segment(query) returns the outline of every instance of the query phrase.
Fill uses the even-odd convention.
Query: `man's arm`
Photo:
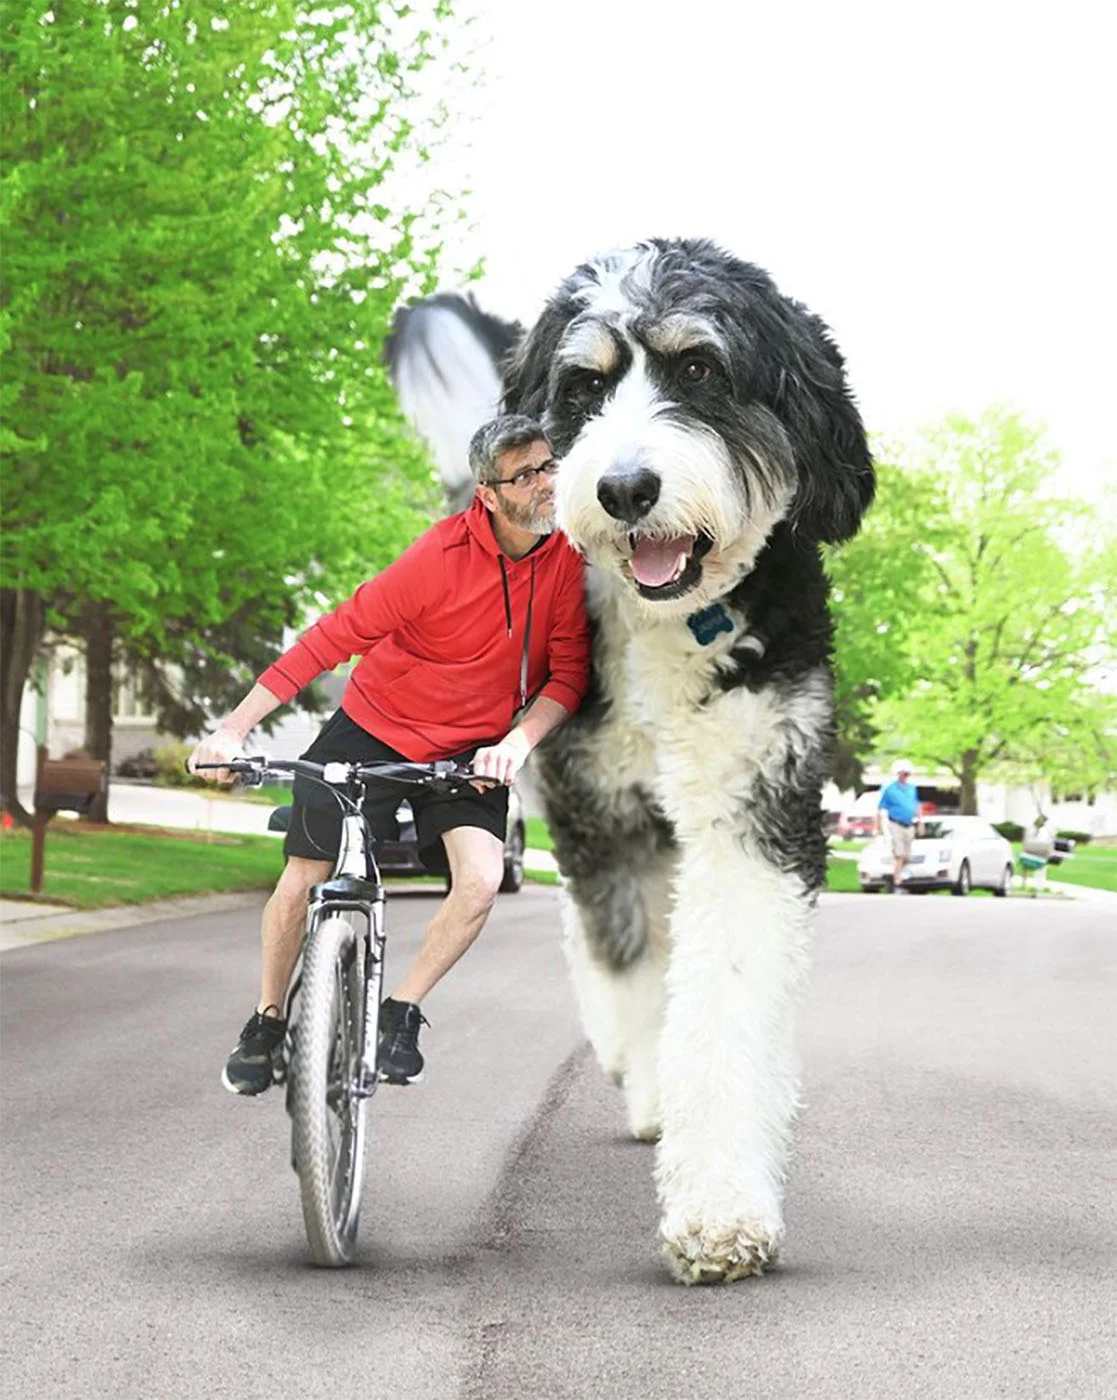
[[[186,766],[227,761],[242,756],[244,741],[250,731],[278,706],[288,703],[303,688],[323,672],[369,649],[376,640],[423,612],[443,587],[442,551],[429,531],[383,572],[361,586],[351,598],[313,624],[297,642],[264,671],[249,694],[190,755]],[[206,779],[228,784],[236,776],[226,769],[203,773]]]
[[[548,639],[548,679],[518,723],[498,745],[477,751],[473,764],[474,770],[511,785],[530,753],[545,736],[577,710],[589,686],[591,641],[584,597],[584,566],[580,557],[570,550],[555,600],[554,616]]]
[[[565,567],[556,593],[553,619],[548,638],[548,678],[536,698],[554,701],[570,715],[577,710],[589,687],[591,670],[591,634],[585,606],[585,568],[583,560],[567,546],[568,553],[563,561]]]
[[[193,771],[197,763],[223,763],[242,756],[244,743],[250,731],[264,718],[282,703],[279,698],[258,681],[249,693],[231,713],[222,721],[214,732],[199,743],[187,760],[187,769]],[[206,780],[228,783],[236,776],[226,768],[201,774]]]
[[[563,705],[541,694],[529,706],[519,722],[499,744],[478,750],[472,763],[473,770],[479,774],[497,779],[508,786],[514,781],[530,753],[546,735],[568,718],[571,712]]]
[[[436,536],[429,530],[383,571],[359,587],[351,598],[316,621],[290,649],[257,678],[285,704],[319,675],[349,660],[353,655],[364,655],[378,640],[419,617],[443,594],[445,573],[443,551]]]

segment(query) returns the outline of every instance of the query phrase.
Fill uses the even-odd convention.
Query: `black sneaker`
[[[287,1022],[276,1016],[262,1014],[256,1011],[242,1030],[238,1043],[230,1054],[222,1074],[222,1085],[232,1093],[249,1096],[258,1095],[270,1087],[283,1072],[283,1044]]]
[[[428,1023],[416,1004],[399,1002],[387,998],[381,1003],[378,1066],[381,1079],[392,1084],[412,1084],[420,1082],[424,1076],[424,1061],[417,1044],[420,1026]]]

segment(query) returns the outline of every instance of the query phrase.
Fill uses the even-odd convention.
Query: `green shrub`
[[[1078,845],[1085,845],[1089,843],[1091,839],[1091,834],[1086,832],[1071,830],[1058,830],[1055,835],[1059,838],[1074,840]]]
[[[164,741],[155,750],[156,784],[163,786],[201,788],[206,786],[206,781],[202,777],[188,773],[185,768],[185,760],[193,750],[194,746],[183,741]]]
[[[1007,840],[1014,842],[1022,841],[1024,837],[1024,827],[1017,823],[1008,821],[993,824],[996,831]]]

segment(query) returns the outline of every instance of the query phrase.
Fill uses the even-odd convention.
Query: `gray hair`
[[[472,437],[469,448],[469,464],[475,482],[489,484],[498,479],[497,461],[502,454],[512,449],[528,446],[537,441],[547,441],[546,434],[538,421],[521,414],[505,414],[484,423]]]

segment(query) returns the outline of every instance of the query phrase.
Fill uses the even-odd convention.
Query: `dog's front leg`
[[[684,1283],[728,1281],[763,1271],[776,1257],[782,1233],[782,1188],[791,1127],[797,1104],[796,1005],[808,958],[808,934],[812,905],[802,882],[744,847],[738,833],[721,824],[683,840],[672,927],[665,1024],[658,1051],[662,1129],[655,1174],[662,1208],[661,1232],[670,1269]]]

